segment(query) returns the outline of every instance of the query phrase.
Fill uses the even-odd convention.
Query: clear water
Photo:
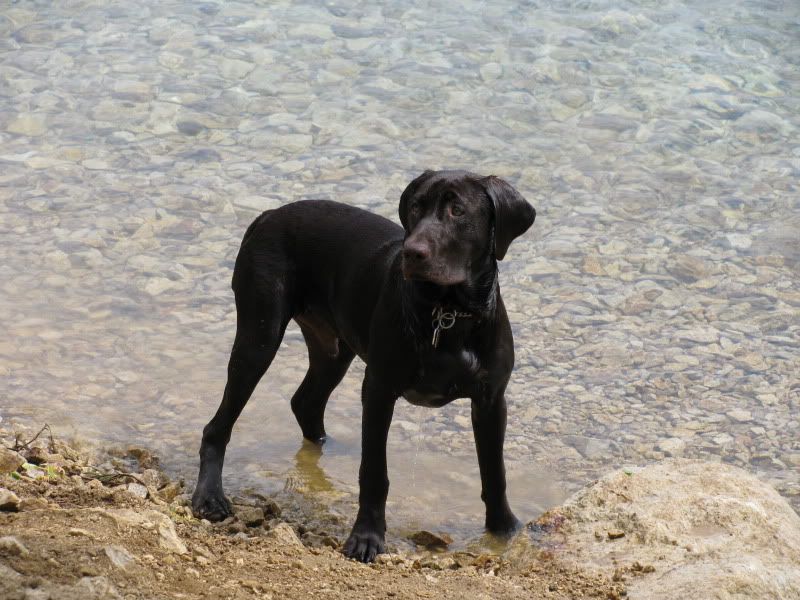
[[[302,198],[334,198],[393,218],[403,186],[425,168],[456,167],[507,177],[537,207],[539,218],[501,265],[501,285],[515,331],[518,364],[509,389],[508,467],[510,496],[518,516],[529,519],[609,469],[678,455],[730,462],[759,473],[798,506],[800,371],[800,135],[800,5],[794,2],[566,1],[431,3],[142,2],[129,6],[102,1],[90,3],[14,2],[0,8],[0,239],[0,412],[6,420],[47,421],[62,435],[153,447],[172,473],[194,480],[200,431],[219,403],[236,320],[229,281],[241,234],[260,210]],[[319,456],[303,444],[287,402],[305,372],[305,351],[299,331],[291,326],[278,357],[236,426],[224,473],[228,492],[252,489],[309,496],[350,519],[355,512],[362,364],[355,364],[329,403],[327,425],[332,440]],[[397,533],[417,526],[449,531],[463,545],[480,538],[482,511],[467,400],[437,411],[399,403],[390,437],[390,527]]]

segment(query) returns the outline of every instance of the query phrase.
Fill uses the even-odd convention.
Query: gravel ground
[[[509,561],[497,554],[416,550],[382,555],[375,564],[367,565],[345,559],[340,552],[342,538],[295,523],[289,524],[274,501],[265,499],[245,505],[236,504],[236,515],[216,525],[193,518],[180,482],[171,481],[158,467],[158,458],[142,448],[131,447],[117,451],[97,447],[80,449],[54,438],[50,430],[29,444],[35,433],[18,426],[11,430],[0,427],[0,595],[5,600],[148,600],[170,598],[193,600],[202,598],[248,600],[300,599],[319,597],[337,600],[357,596],[366,600],[435,598],[459,600],[468,589],[470,599],[519,598],[562,600],[578,598],[620,599],[627,586],[610,572],[592,572],[559,560],[553,553],[521,547]]]

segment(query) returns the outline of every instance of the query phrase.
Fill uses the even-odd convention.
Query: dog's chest
[[[414,381],[401,395],[414,405],[429,407],[440,407],[455,399],[475,396],[481,385],[483,374],[478,356],[471,350],[464,348],[450,351],[433,350],[420,356],[420,362]]]

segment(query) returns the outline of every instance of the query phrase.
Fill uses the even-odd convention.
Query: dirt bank
[[[269,499],[238,506],[237,517],[216,526],[193,518],[187,506],[188,499],[179,482],[171,482],[159,468],[158,459],[140,447],[106,453],[70,445],[44,431],[30,443],[37,431],[0,428],[0,598],[11,599],[208,598],[353,598],[482,598],[618,598],[625,595],[624,585],[604,575],[591,574],[557,561],[550,552],[532,551],[538,558],[513,566],[499,556],[462,553],[383,555],[379,564],[367,566],[344,559],[338,550],[342,540],[321,531],[307,531],[303,524],[282,522],[279,507]]]

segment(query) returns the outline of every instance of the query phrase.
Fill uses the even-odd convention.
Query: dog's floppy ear
[[[414,196],[421,184],[425,182],[430,177],[436,173],[430,170],[426,170],[411,182],[402,193],[399,206],[399,214],[400,220],[407,233],[408,230],[407,208],[410,198]]]
[[[512,241],[529,229],[534,222],[536,214],[535,210],[519,193],[516,189],[505,181],[495,176],[490,176],[479,180],[493,203],[495,222],[495,257],[499,260],[503,259]]]

